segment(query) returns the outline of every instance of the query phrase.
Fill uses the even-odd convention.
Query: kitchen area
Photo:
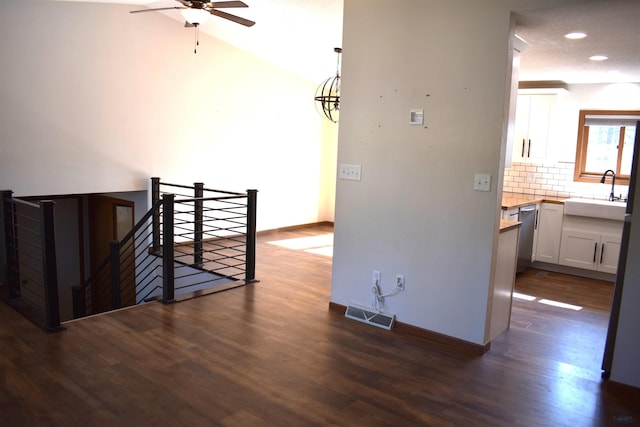
[[[493,294],[492,321],[497,325],[491,328],[490,340],[496,337],[509,326],[509,316],[502,314],[512,305],[511,290],[518,287],[518,277],[531,268],[541,271],[567,274],[579,278],[603,280],[614,286],[621,252],[632,162],[632,156],[625,154],[601,164],[594,160],[587,164],[587,173],[580,174],[581,140],[586,140],[595,148],[596,129],[607,128],[605,147],[633,153],[636,123],[640,118],[640,84],[569,84],[562,82],[521,82],[517,97],[511,155],[505,163],[502,186],[497,268]],[[604,148],[600,147],[591,157],[603,157]]]
[[[520,223],[516,272],[520,273],[531,267],[614,282],[618,262],[626,205],[626,201],[613,201],[572,197],[568,198],[507,193],[503,195],[502,219],[515,220]]]
[[[636,123],[640,116],[640,64],[608,60],[607,55],[630,58],[615,49],[622,49],[619,23],[613,24],[613,17],[630,19],[639,11],[626,9],[626,4],[608,8],[595,4],[588,8],[555,8],[524,12],[516,16],[516,35],[514,39],[513,84],[504,168],[498,187],[501,191],[500,222],[491,309],[491,325],[487,339],[492,340],[509,327],[509,316],[519,277],[550,274],[564,274],[579,285],[594,279],[611,284],[611,292],[618,288],[616,279],[626,256],[624,234],[628,201],[634,189],[630,187],[635,139]],[[607,46],[608,51],[596,51],[590,46]],[[616,48],[612,48],[613,40],[618,40]],[[561,288],[556,295],[562,301]]]
[[[613,200],[520,193],[503,193],[496,263],[496,275],[494,281],[491,320],[488,339],[493,340],[510,327],[513,298],[521,297],[520,278],[528,282],[533,274],[543,279],[550,272],[570,275],[572,284],[584,285],[585,293],[592,286],[593,279],[610,285],[601,304],[606,306],[610,303],[622,248],[626,209],[626,200]],[[562,286],[552,291],[559,305],[570,305],[582,291],[576,292]],[[525,297],[539,295],[540,290],[527,285],[528,291]]]
[[[539,82],[520,81],[518,90],[511,153],[505,164],[503,183],[501,219],[520,222],[517,265],[518,274],[531,266],[554,271],[614,282],[618,262],[631,173],[636,123],[640,118],[639,85],[627,83],[602,84],[567,84],[563,82]]]

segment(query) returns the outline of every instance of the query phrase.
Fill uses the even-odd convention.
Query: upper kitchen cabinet
[[[513,154],[512,161],[519,162],[539,161],[547,158],[550,144],[553,134],[553,123],[558,101],[558,95],[554,94],[518,94],[516,107],[515,130],[513,146]]]

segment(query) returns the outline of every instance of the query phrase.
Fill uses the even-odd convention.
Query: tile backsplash
[[[559,197],[577,197],[595,199],[607,199],[611,190],[611,176],[607,177],[605,184],[573,182],[574,166],[574,162],[522,163],[513,162],[511,167],[505,169],[503,185],[503,192],[528,194]],[[625,199],[628,194],[628,185],[615,185],[615,196],[622,194]]]

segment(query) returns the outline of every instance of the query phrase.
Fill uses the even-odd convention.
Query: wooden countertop
[[[500,233],[507,231],[511,229],[520,227],[521,225],[522,224],[518,221],[506,220],[500,220]]]
[[[559,197],[535,195],[528,194],[514,193],[503,193],[502,198],[502,209],[504,210],[514,208],[518,208],[524,206],[542,202],[549,203],[555,203],[562,204],[567,197]]]

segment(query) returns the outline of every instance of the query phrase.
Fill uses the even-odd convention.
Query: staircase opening
[[[151,178],[151,209],[140,216],[138,207],[147,204],[148,192],[61,196],[53,197],[46,204],[59,212],[52,216],[49,234],[53,236],[50,254],[43,253],[44,243],[39,241],[33,244],[38,259],[32,259],[30,264],[39,264],[38,269],[28,264],[23,248],[29,243],[26,235],[43,233],[44,223],[36,221],[30,230],[24,227],[30,219],[22,211],[32,208],[31,217],[40,217],[39,209],[44,202],[41,198],[14,199],[10,191],[2,192],[0,202],[0,289],[4,300],[14,305],[21,304],[43,314],[32,319],[46,329],[56,329],[63,321],[155,300],[166,303],[244,285],[255,281],[255,229],[257,191],[237,192],[207,189],[200,182],[191,186],[163,183],[157,178]],[[37,297],[30,298],[25,281],[31,268],[32,277],[27,281],[35,283]],[[58,311],[50,320],[46,321],[48,311]],[[48,272],[45,260],[53,263]]]

